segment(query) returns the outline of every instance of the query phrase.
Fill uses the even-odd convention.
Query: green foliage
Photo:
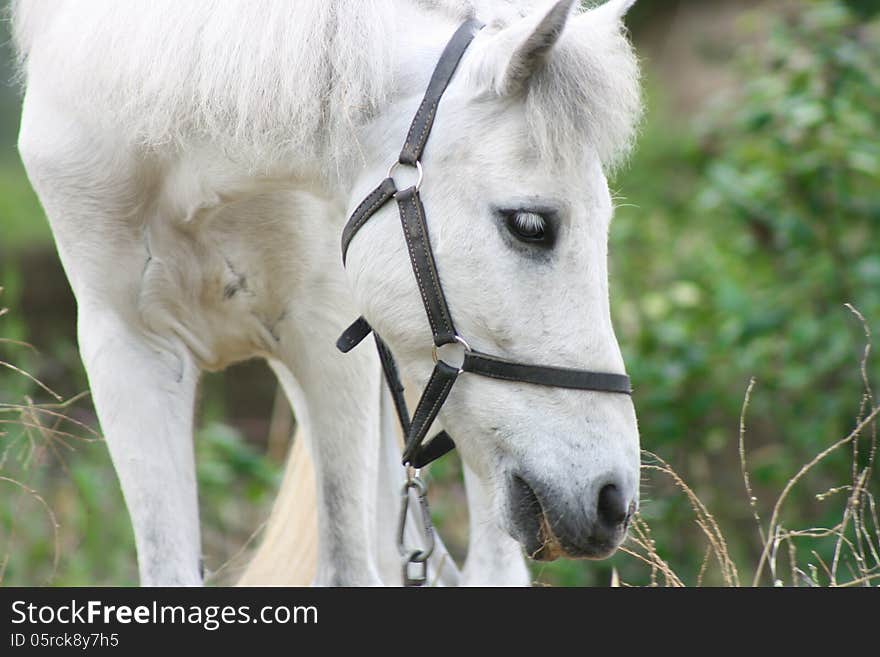
[[[735,455],[739,409],[749,376],[757,377],[758,385],[751,412],[747,441],[753,452],[753,477],[766,503],[808,458],[853,428],[863,390],[858,371],[862,343],[861,326],[842,305],[851,302],[876,326],[880,323],[880,252],[876,238],[880,217],[880,53],[876,46],[879,22],[864,23],[837,1],[803,5],[776,25],[763,43],[746,45],[739,60],[742,87],[704,115],[680,148],[681,157],[663,162],[665,170],[679,173],[661,178],[679,191],[642,199],[642,176],[658,173],[637,168],[623,185],[644,211],[622,208],[615,249],[630,258],[635,246],[637,265],[617,271],[623,339],[637,390],[636,400],[646,447],[677,460],[719,515],[730,518],[749,516]],[[842,484],[848,475],[845,458],[813,484],[821,487]],[[812,498],[813,488],[792,505],[803,514],[823,514]],[[645,512],[663,524],[666,514],[647,503]],[[733,549],[747,552],[748,542]]]
[[[876,328],[880,325],[880,57],[880,20],[865,2],[858,14],[837,0],[801,3],[767,30],[765,13],[756,15],[735,62],[741,86],[703,111],[697,120],[683,125],[664,110],[662,90],[652,89],[646,128],[630,168],[614,184],[622,193],[611,235],[612,303],[617,329],[634,387],[644,448],[663,455],[688,481],[725,527],[734,559],[753,568],[760,545],[743,485],[737,452],[739,414],[749,377],[757,377],[746,437],[753,483],[764,514],[797,468],[854,427],[864,391],[858,369],[864,340],[861,325],[843,305],[852,302]],[[659,551],[693,583],[706,545],[688,504],[669,482],[648,475],[642,485],[642,514],[651,526]],[[841,499],[819,503],[814,494],[849,481],[848,453],[836,455],[796,493],[785,512],[790,527],[806,521],[831,527]],[[601,565],[539,567],[535,572],[550,583],[608,583],[612,563],[629,583],[647,583],[645,569],[623,554]],[[814,546],[825,559],[834,542]]]
[[[7,158],[0,157],[0,232],[0,258],[3,254],[3,251],[32,244],[45,243],[51,240],[49,226],[42,212],[36,196],[32,190],[20,162]]]

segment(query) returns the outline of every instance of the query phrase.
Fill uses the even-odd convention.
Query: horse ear
[[[493,39],[493,55],[497,57],[498,66],[493,77],[494,89],[499,95],[513,95],[523,90],[529,79],[543,64],[548,54],[559,38],[575,4],[574,0],[558,0],[545,12],[527,16],[499,32]]]

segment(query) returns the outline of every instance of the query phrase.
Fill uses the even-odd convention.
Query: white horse
[[[448,0],[146,1],[16,0],[11,11],[26,87],[18,149],[52,226],[59,253],[78,303],[79,344],[100,421],[134,526],[141,582],[146,585],[201,584],[199,523],[192,439],[193,408],[199,373],[253,357],[267,358],[292,402],[315,469],[318,556],[312,582],[324,585],[398,584],[402,579],[392,531],[402,470],[376,352],[365,345],[344,356],[333,347],[337,336],[358,314],[366,317],[392,349],[407,380],[422,388],[431,372],[431,339],[395,210],[386,206],[359,232],[342,267],[338,242],[346,217],[391,165],[442,48],[461,21],[475,15],[486,23],[466,52],[439,107],[423,161],[423,193],[440,277],[458,326],[474,347],[520,360],[621,373],[625,370],[610,320],[607,278],[607,235],[612,205],[605,174],[628,150],[640,110],[636,61],[622,29],[622,17],[634,0],[614,0],[585,12],[573,2]],[[437,421],[455,438],[465,465],[472,535],[461,584],[528,584],[522,549],[538,558],[607,556],[625,534],[624,515],[601,508],[600,491],[614,489],[614,505],[631,512],[638,502],[639,452],[635,413],[630,397],[498,381],[474,376],[457,382]],[[266,541],[309,542],[276,511]],[[296,482],[288,475],[280,497],[291,498]]]

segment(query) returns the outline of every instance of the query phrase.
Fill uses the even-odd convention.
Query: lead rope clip
[[[408,465],[405,470],[407,475],[402,490],[402,496],[398,530],[398,548],[403,561],[402,566],[403,585],[407,587],[419,587],[427,585],[427,561],[433,552],[435,545],[434,532],[427,500],[427,487],[419,476],[419,470]],[[414,488],[421,513],[422,535],[425,546],[420,548],[406,547],[405,534],[410,498],[410,490]]]

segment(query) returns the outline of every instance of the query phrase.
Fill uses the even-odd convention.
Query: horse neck
[[[404,141],[409,124],[427,86],[435,65],[451,35],[461,22],[454,13],[429,8],[415,0],[395,0],[393,15],[393,50],[391,60],[391,75],[392,85],[387,98],[374,117],[356,129],[357,154],[338,170],[338,176],[331,176],[331,183],[341,190],[352,191],[356,180],[369,168],[379,166],[385,171],[395,161]],[[380,181],[377,177],[373,185]]]

